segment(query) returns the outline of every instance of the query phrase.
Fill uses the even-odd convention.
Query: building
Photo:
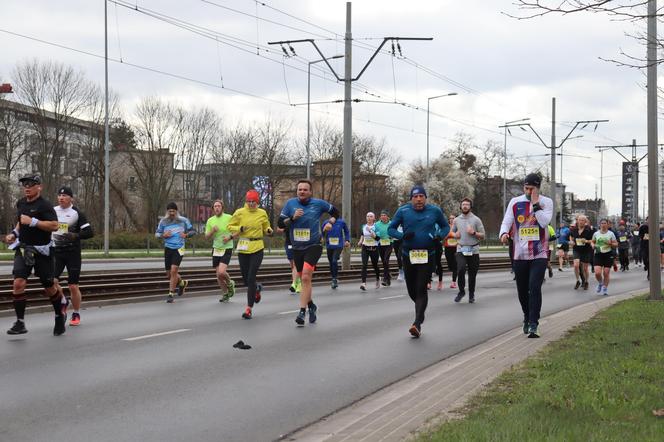
[[[608,212],[605,201],[602,199],[583,199],[585,200],[575,199],[572,206],[572,216],[575,217],[582,214],[588,217],[592,225],[597,225],[600,219],[608,217]]]

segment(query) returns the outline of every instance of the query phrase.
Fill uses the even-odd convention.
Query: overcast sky
[[[645,77],[639,70],[617,67],[598,58],[618,58],[620,49],[640,57],[646,50],[624,35],[639,30],[638,25],[613,21],[601,15],[582,14],[517,21],[503,13],[520,14],[509,0],[410,0],[362,0],[353,2],[353,73],[357,74],[385,36],[433,37],[433,41],[401,41],[404,60],[380,53],[355,86],[352,98],[405,103],[426,109],[427,97],[453,92],[460,94],[431,101],[431,158],[439,155],[446,141],[460,131],[472,134],[480,145],[491,139],[503,142],[501,123],[527,117],[548,144],[551,136],[551,97],[557,97],[558,140],[567,134],[576,120],[610,119],[593,131],[594,125],[574,133],[585,137],[567,141],[564,151],[578,157],[564,157],[563,182],[580,198],[591,198],[600,192],[600,157],[595,145],[646,143],[646,112]],[[345,1],[267,0],[259,3],[249,0],[120,0],[109,3],[109,57],[125,62],[109,64],[109,85],[120,94],[124,113],[129,116],[136,102],[145,95],[154,94],[187,106],[206,105],[215,108],[229,122],[260,121],[271,116],[293,122],[293,135],[300,136],[306,132],[306,106],[289,106],[294,103],[306,103],[306,63],[320,58],[311,45],[302,43],[293,45],[298,57],[283,59],[280,47],[267,48],[267,41],[314,38],[326,56],[344,53]],[[103,0],[50,1],[2,0],[0,26],[0,79],[8,81],[16,63],[29,58],[54,59],[84,70],[91,80],[103,84],[103,59],[26,38],[39,39],[103,57],[104,43]],[[406,163],[426,157],[426,112],[397,104],[353,103],[354,131],[384,138]],[[534,135],[514,129],[508,140],[508,151],[529,159],[533,168],[550,169],[546,152]],[[610,214],[620,212],[621,158],[611,151],[604,153],[604,197],[608,202]],[[343,98],[343,85],[335,82],[330,74],[314,69],[312,79],[312,103]],[[312,119],[324,119],[342,127],[342,104],[319,104],[312,106]],[[193,33],[147,15],[157,13],[204,29],[204,34],[224,34],[216,40]],[[128,65],[130,63],[185,78],[177,78]],[[342,77],[344,60],[335,60],[332,64]],[[641,174],[641,190],[647,179]]]

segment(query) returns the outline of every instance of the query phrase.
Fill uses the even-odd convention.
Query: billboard
[[[622,165],[622,219],[623,219],[629,222],[635,222],[638,212],[638,162],[623,162]]]

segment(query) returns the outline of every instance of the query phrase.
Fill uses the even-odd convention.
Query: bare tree
[[[19,101],[33,108],[31,123],[36,135],[30,146],[30,154],[34,169],[41,173],[44,185],[44,194],[48,195],[53,194],[64,173],[67,142],[71,133],[84,131],[86,124],[79,118],[84,118],[88,112],[95,88],[85,77],[83,73],[61,63],[50,61],[33,60],[18,64],[14,70],[13,81]]]
[[[12,102],[0,98],[0,192],[3,196],[0,200],[0,219],[3,231],[11,229],[14,220],[14,204],[18,195],[13,178],[13,173],[24,159],[28,152],[25,145],[26,126],[23,122],[26,118],[22,111],[16,109]]]

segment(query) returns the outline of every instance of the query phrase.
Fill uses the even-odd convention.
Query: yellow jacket
[[[264,248],[263,236],[268,233],[271,229],[267,214],[264,209],[258,208],[254,210],[250,210],[246,205],[235,211],[227,227],[230,232],[239,234],[238,242],[236,248],[236,253],[247,254],[256,253]]]

